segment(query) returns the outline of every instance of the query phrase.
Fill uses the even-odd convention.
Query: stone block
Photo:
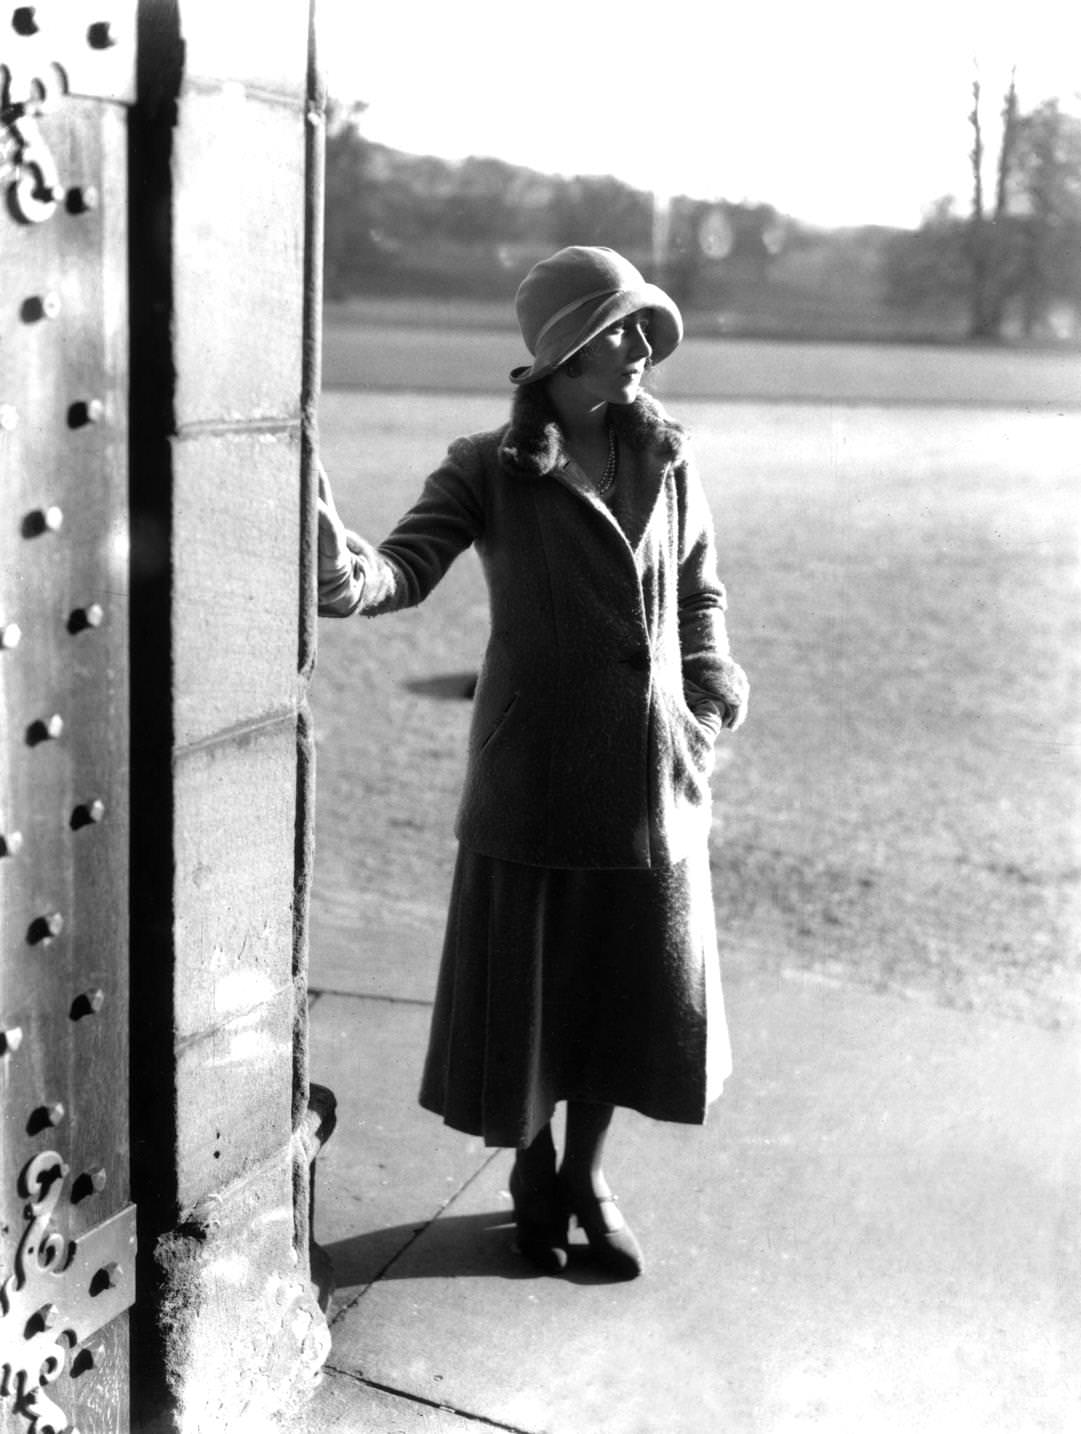
[[[267,1002],[181,1045],[177,1053],[177,1135],[178,1199],[183,1207],[196,1205],[267,1158],[280,1145],[291,1140],[291,1096],[292,1038],[295,996],[292,984]],[[288,1229],[293,1230],[293,1214],[290,1200]]]
[[[175,1004],[176,1038],[183,1041],[232,1021],[271,1000],[292,981],[295,790],[295,728],[285,721],[182,753],[175,762],[174,813],[175,847],[174,927],[178,977]],[[292,1066],[281,1070],[278,1083],[289,1085]]]
[[[300,409],[304,270],[305,125],[295,110],[227,86],[215,92],[186,92],[179,102],[174,144],[174,323],[176,370],[175,406],[178,426],[298,417]]]
[[[299,531],[300,514],[299,439],[296,430],[281,432],[202,434],[174,443],[174,616],[173,620],[175,741],[180,748],[225,729],[294,708],[298,699]]]
[[[331,1344],[326,1322],[312,1295],[303,1258],[297,1254],[293,1238],[293,1184],[291,1151],[285,1146],[250,1173],[186,1212],[182,1225],[159,1240],[155,1253],[164,1288],[163,1315],[172,1332],[169,1380],[175,1402],[176,1427],[188,1434],[266,1434],[310,1395]]]
[[[231,0],[231,4],[207,4],[205,0],[182,0],[180,7],[180,27],[185,46],[186,78],[199,84],[218,81],[252,87],[293,99],[302,104],[306,87],[309,5],[299,0]]]

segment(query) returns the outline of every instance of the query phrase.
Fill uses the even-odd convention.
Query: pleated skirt
[[[462,847],[458,853],[419,1103],[457,1130],[483,1137],[489,1146],[526,1146],[551,1118],[560,1100],[607,1102],[661,1120],[701,1125],[731,1070],[731,1054],[722,991],[708,857],[705,848],[688,860],[649,870],[566,870],[531,867],[494,859]]]

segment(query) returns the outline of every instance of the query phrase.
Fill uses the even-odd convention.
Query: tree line
[[[746,205],[678,196],[658,215],[652,196],[611,176],[557,177],[492,158],[471,158],[458,163],[398,152],[364,137],[362,104],[332,106],[327,129],[325,279],[328,298],[395,291],[506,299],[530,262],[564,243],[606,243],[627,253],[689,309],[717,292],[719,274],[763,288],[781,258],[807,248],[810,230],[765,204]],[[992,131],[979,82],[973,85],[970,121],[972,190],[965,212],[951,196],[933,203],[918,230],[868,231],[861,258],[873,265],[882,311],[935,318],[949,311],[972,339],[989,340],[1007,333],[1035,337],[1055,332],[1076,338],[1081,327],[1081,121],[1051,99],[1024,114],[1012,79]],[[850,234],[815,236],[817,245],[834,243],[838,262],[853,252]]]
[[[325,285],[331,299],[376,290],[444,288],[454,255],[458,287],[502,296],[506,286],[499,270],[519,273],[525,264],[567,243],[604,243],[620,250],[661,276],[684,302],[693,302],[693,288],[703,267],[724,257],[765,269],[782,245],[782,219],[771,206],[728,204],[677,197],[666,208],[660,237],[653,196],[608,175],[564,177],[547,175],[494,158],[469,158],[459,163],[406,154],[368,140],[362,132],[363,105],[332,106],[328,124],[326,184]]]

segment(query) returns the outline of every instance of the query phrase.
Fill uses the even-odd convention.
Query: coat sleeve
[[[465,437],[452,444],[444,461],[426,481],[420,496],[386,539],[376,547],[354,534],[349,534],[349,547],[352,554],[351,611],[372,617],[421,603],[440,581],[456,557],[478,539],[483,529],[483,463],[474,443]]]
[[[702,724],[717,733],[723,727],[739,727],[745,715],[749,691],[746,675],[732,657],[726,623],[727,593],[717,573],[716,545],[712,517],[694,465],[689,462],[685,469],[679,574],[679,627],[684,689],[687,703]]]

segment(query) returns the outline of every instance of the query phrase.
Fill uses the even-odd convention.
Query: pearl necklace
[[[595,491],[597,495],[603,497],[611,490],[616,478],[618,463],[618,452],[615,434],[612,425],[608,424],[607,428],[608,440],[608,457],[601,478],[595,485]]]

